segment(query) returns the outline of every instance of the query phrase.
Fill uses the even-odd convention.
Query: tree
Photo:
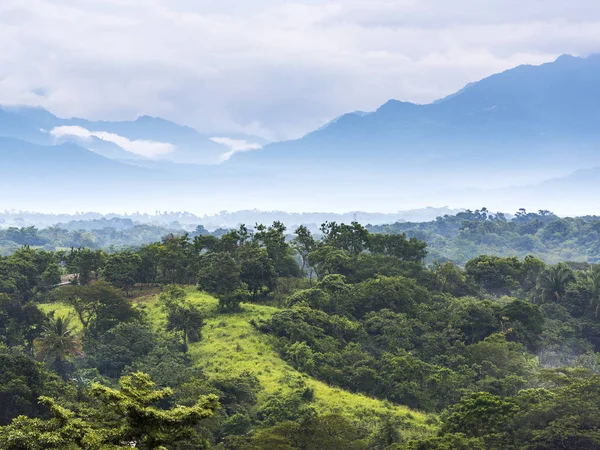
[[[238,249],[236,257],[241,269],[240,276],[241,281],[247,286],[254,299],[266,288],[271,290],[275,283],[276,275],[273,262],[265,249],[251,244],[244,244]]]
[[[164,281],[171,284],[178,283],[191,283],[195,275],[195,271],[192,271],[189,265],[191,260],[190,255],[193,249],[189,240],[189,236],[186,234],[179,236],[171,234],[164,237],[161,243],[158,247],[158,254],[159,268],[162,273],[162,277]]]
[[[186,293],[184,289],[178,285],[171,284],[164,287],[162,291],[159,295],[159,300],[162,305],[168,310],[173,307],[181,304],[185,301]]]
[[[77,274],[77,281],[82,285],[86,285],[91,281],[94,274],[97,274],[104,263],[105,253],[99,250],[94,251],[89,249],[80,248],[78,249],[72,249],[66,258],[67,262],[67,269],[70,273]]]
[[[249,294],[247,290],[243,288],[241,288],[228,292],[219,296],[219,309],[223,311],[240,311],[240,304],[248,301]]]
[[[153,284],[157,282],[159,269],[159,258],[162,246],[161,243],[153,243],[141,248],[138,253],[141,259],[138,276],[141,283]]]
[[[201,335],[201,329],[204,324],[203,316],[199,309],[190,304],[177,305],[177,304],[170,308],[167,317],[167,330],[180,332],[183,340],[184,351],[187,351],[188,341],[193,342],[199,342]]]
[[[565,263],[561,263],[548,268],[541,272],[536,283],[536,291],[537,297],[542,304],[548,301],[555,302],[559,302],[563,300],[568,284],[575,281],[575,278],[572,270]]]
[[[518,258],[514,257],[505,258],[486,255],[482,255],[467,262],[465,267],[467,275],[476,282],[479,286],[492,293],[499,295],[510,295],[512,291],[519,287],[523,272],[523,264]]]
[[[25,355],[12,350],[0,343],[0,426],[7,425],[14,418],[20,415],[27,415],[31,417],[40,417],[46,408],[38,404],[38,397],[44,393],[44,379],[49,378],[40,364]]]
[[[218,407],[218,399],[214,394],[202,398],[192,407],[177,406],[167,410],[160,408],[158,404],[165,401],[173,392],[169,389],[158,389],[147,374],[136,373],[131,376],[122,377],[117,390],[93,382],[89,395],[95,402],[95,407],[83,408],[77,412],[62,407],[53,399],[41,396],[40,401],[50,409],[52,416],[50,420],[30,419],[22,416],[14,420],[11,425],[0,429],[0,447],[4,450],[60,450],[64,449],[113,450],[126,450],[134,447],[141,450],[156,450],[170,448],[178,443],[197,437],[197,433],[194,428],[203,420],[212,416]]]
[[[442,432],[447,433],[462,433],[469,437],[482,437],[495,432],[501,431],[503,426],[518,412],[519,408],[513,403],[507,402],[496,396],[483,392],[477,392],[462,398],[459,403],[453,406],[450,410],[444,421]]]
[[[590,305],[595,307],[595,318],[598,318],[600,307],[600,265],[593,265],[588,271],[587,275],[587,279],[589,284],[590,294]]]
[[[48,288],[60,284],[61,282],[62,269],[59,265],[55,263],[51,263],[41,275],[42,283],[41,283],[44,288]]]
[[[371,252],[375,254],[380,254],[388,256],[392,256],[404,261],[421,262],[427,255],[427,244],[413,237],[408,239],[405,234],[370,234],[368,240],[368,247]]]
[[[383,309],[387,309],[397,312],[408,313],[412,311],[416,304],[427,302],[429,298],[429,292],[418,285],[414,280],[403,277],[386,277],[383,276],[365,281],[357,285],[353,294],[354,310],[352,313],[357,317],[361,317],[372,311],[378,311]]]
[[[40,334],[46,321],[46,315],[32,302],[25,302],[21,301],[16,298],[0,293],[0,341],[11,347],[19,347],[25,345],[26,350],[31,354],[33,350],[33,342]]]
[[[64,317],[49,317],[48,325],[45,325],[42,333],[35,343],[37,350],[36,354],[37,358],[49,366],[64,378],[66,378],[68,369],[67,364],[71,358],[82,355],[81,342],[75,330],[70,316]]]
[[[476,294],[476,289],[470,284],[468,282],[465,272],[461,270],[454,264],[450,262],[441,263],[437,262],[434,264],[433,271],[437,280],[439,287],[442,292],[447,292],[455,296],[460,297]]]
[[[292,241],[293,248],[297,251],[301,258],[302,262],[301,269],[303,274],[308,264],[308,255],[317,247],[317,243],[309,229],[305,226],[302,225],[294,231],[295,236]],[[310,274],[312,276],[312,270]]]
[[[544,329],[543,325],[545,320],[544,316],[540,310],[540,307],[530,302],[519,300],[515,300],[503,306],[499,314],[508,340],[519,342],[526,346],[533,353],[538,351]]]
[[[352,260],[351,256],[347,251],[339,249],[329,245],[320,245],[308,255],[308,261],[311,267],[313,267],[318,278],[322,278],[329,274],[339,274],[346,275],[352,272],[351,265]]]
[[[280,277],[299,277],[300,269],[296,261],[292,256],[292,250],[286,239],[286,227],[282,222],[276,221],[268,228],[263,225],[256,225],[256,229],[251,242],[265,248],[269,257],[273,262],[275,273]]]
[[[402,437],[400,431],[402,429],[405,420],[401,419],[390,414],[387,414],[382,420],[377,429],[375,435],[373,448],[384,450],[397,443],[402,441]]]
[[[105,279],[117,287],[125,291],[126,295],[129,296],[130,289],[134,286],[141,267],[142,261],[141,257],[137,254],[127,251],[125,252],[116,253],[107,257],[102,273]]]
[[[77,285],[66,286],[57,292],[57,299],[65,302],[73,306],[82,324],[88,333],[96,335],[106,331],[120,322],[128,322],[138,317],[138,313],[127,299],[121,290],[117,289],[105,281],[100,280],[85,286],[75,286]]]
[[[148,327],[150,326],[137,322],[120,323],[95,339],[86,334],[83,340],[87,366],[97,368],[100,374],[113,378],[119,378],[126,367],[130,366],[153,351],[157,344],[157,335]]]
[[[221,296],[232,292],[241,287],[242,283],[241,278],[241,266],[235,260],[230,253],[213,253],[202,256],[200,262],[200,270],[198,276],[198,288],[214,295]]]
[[[323,241],[325,245],[329,245],[335,248],[346,251],[353,255],[357,255],[368,248],[370,235],[366,228],[357,222],[352,222],[351,225],[341,224],[334,222],[325,222],[321,227],[321,232],[324,234]]]

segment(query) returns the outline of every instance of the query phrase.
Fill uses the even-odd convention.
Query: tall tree
[[[66,286],[56,293],[57,299],[65,302],[73,306],[80,320],[87,332],[94,334],[99,334],[109,329],[118,323],[130,321],[139,315],[125,296],[123,292],[105,281],[100,280],[85,286]]]
[[[96,251],[84,248],[77,249],[72,249],[66,258],[67,265],[67,269],[69,272],[77,275],[77,281],[82,285],[87,285],[97,274],[102,266],[103,266],[106,255],[100,250],[96,250]]]
[[[317,245],[317,242],[310,231],[306,226],[302,225],[297,228],[294,232],[295,236],[292,240],[292,244],[293,248],[297,251],[300,256],[302,262],[301,265],[301,269],[304,274],[308,263],[308,255],[313,251],[314,251]],[[312,269],[309,275],[312,281]]]
[[[587,274],[587,279],[589,284],[590,292],[590,305],[594,307],[595,305],[595,318],[598,318],[600,307],[600,265],[593,265],[589,270]]]
[[[291,257],[292,253],[291,247],[286,241],[286,226],[281,222],[275,220],[271,226],[267,227],[263,225],[256,225],[256,230],[253,237],[253,242],[265,247],[268,257],[272,259],[276,274],[283,277],[292,276],[296,276],[298,271],[298,266]]]
[[[62,317],[49,317],[49,321],[45,326],[42,333],[35,343],[37,350],[36,354],[37,358],[49,366],[64,378],[67,376],[67,364],[69,360],[78,355],[82,355],[81,346],[81,341],[75,330],[70,316]]]
[[[198,288],[207,292],[219,296],[232,292],[241,287],[242,283],[240,278],[241,272],[241,266],[233,257],[230,253],[226,252],[203,255],[200,260],[200,270],[198,276]]]
[[[241,267],[240,278],[247,286],[254,299],[266,288],[271,291],[275,283],[276,277],[275,269],[272,261],[265,249],[253,244],[244,244],[237,250],[236,258]]]
[[[541,303],[549,302],[560,302],[564,297],[568,284],[575,281],[575,278],[572,270],[565,263],[560,263],[556,265],[548,268],[541,272],[536,283],[536,291],[538,299]]]
[[[111,283],[121,289],[129,296],[130,289],[134,286],[142,264],[142,259],[138,254],[127,251],[116,253],[107,257],[102,273],[104,278]]]
[[[204,319],[200,310],[194,306],[188,303],[184,304],[176,304],[169,309],[167,316],[167,330],[181,333],[184,349],[186,352],[188,347],[188,342],[199,342],[201,335],[201,329],[204,324]]]

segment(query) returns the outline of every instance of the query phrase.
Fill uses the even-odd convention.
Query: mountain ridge
[[[197,163],[214,164],[220,162],[220,156],[230,149],[213,141],[207,136],[203,135],[191,127],[180,125],[162,118],[142,115],[132,121],[93,121],[77,117],[63,118],[57,116],[43,108],[24,106],[0,106],[0,136],[10,137],[38,144],[49,145],[62,141],[76,141],[79,145],[84,144],[90,149],[94,150],[92,143],[88,147],[85,141],[94,141],[89,137],[90,133],[109,133],[117,135],[117,139],[124,138],[130,141],[141,141],[141,143],[167,144],[173,147],[173,151],[163,157],[173,162],[186,163]],[[79,127],[83,129],[85,135],[81,136],[76,134],[76,130],[69,129],[58,139],[51,132],[62,127]],[[131,153],[131,158],[135,158],[136,154],[121,146],[122,150]],[[114,139],[113,144],[118,145],[118,141]]]
[[[327,125],[307,134],[298,140],[271,144],[256,152],[234,155],[232,161],[252,163],[251,159],[281,158],[286,157],[300,163],[309,156],[331,159],[337,154],[360,156],[368,146],[387,158],[399,153],[404,157],[410,157],[424,149],[446,148],[450,150],[457,145],[488,149],[492,154],[497,146],[522,142],[534,146],[554,145],[556,139],[568,140],[580,132],[596,141],[600,140],[600,132],[595,125],[600,119],[600,109],[594,99],[600,98],[600,88],[596,82],[600,74],[600,56],[594,55],[585,58],[562,56],[551,62],[539,66],[529,65],[520,66],[469,84],[457,92],[429,104],[418,104],[391,99],[374,111],[363,115],[349,113],[336,118]],[[471,148],[466,154],[473,154],[477,149]],[[344,152],[335,146],[344,146]]]

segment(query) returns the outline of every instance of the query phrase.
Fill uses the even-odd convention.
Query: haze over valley
[[[3,107],[0,113],[0,153],[3,174],[0,184],[14,193],[3,201],[3,208],[69,212],[88,210],[90,202],[99,212],[150,212],[158,210],[186,210],[200,214],[247,209],[248,205],[261,210],[310,211],[319,210],[340,213],[355,210],[387,213],[426,206],[461,208],[484,204],[496,210],[514,211],[519,208],[547,208],[564,215],[600,212],[593,193],[598,187],[600,108],[597,103],[600,56],[580,57],[564,56],[540,66],[521,66],[470,84],[456,93],[432,103],[422,105],[391,100],[371,113],[348,113],[296,140],[268,143],[258,138],[217,138],[157,117],[141,116],[132,121],[110,122],[60,118],[43,109],[27,107]]]

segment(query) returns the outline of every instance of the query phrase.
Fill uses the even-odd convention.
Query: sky
[[[454,92],[470,82],[523,63],[538,64],[554,59],[561,54],[587,55],[600,52],[600,3],[596,0],[303,0],[295,1],[269,0],[4,0],[0,1],[0,104],[42,106],[63,117],[77,116],[95,120],[127,120],[145,114],[167,118],[216,136],[255,135],[268,140],[294,139],[341,114],[357,110],[374,110],[390,98],[426,103]]]

